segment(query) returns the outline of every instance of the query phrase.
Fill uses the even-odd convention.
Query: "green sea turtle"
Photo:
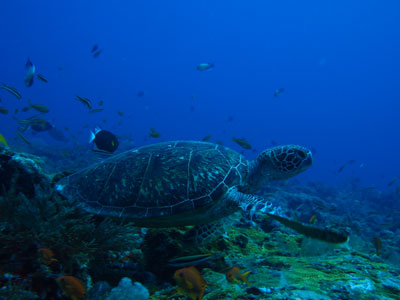
[[[138,226],[149,227],[173,227],[191,225],[198,225],[195,230],[197,240],[206,239],[215,228],[216,221],[241,209],[246,211],[261,210],[273,213],[270,203],[261,197],[252,195],[271,181],[290,178],[304,171],[311,166],[313,161],[311,152],[304,147],[293,145],[280,146],[265,150],[253,161],[248,161],[240,154],[226,147],[212,143],[195,141],[172,141],[145,146],[116,155],[67,177],[60,181],[57,187],[61,194],[70,199],[76,199],[87,212],[107,216],[128,218]]]

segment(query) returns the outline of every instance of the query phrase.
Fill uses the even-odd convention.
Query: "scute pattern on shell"
[[[85,210],[98,214],[134,218],[155,218],[160,216],[177,215],[209,206],[214,202],[220,200],[230,187],[243,184],[246,179],[248,171],[248,163],[240,154],[223,146],[210,143],[187,141],[177,141],[157,144],[146,146],[117,155],[89,168],[85,169],[66,178],[65,187],[62,193],[68,197],[77,198]]]

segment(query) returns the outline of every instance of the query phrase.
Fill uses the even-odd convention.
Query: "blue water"
[[[75,134],[82,145],[88,149],[89,128],[81,128],[87,123],[92,130],[97,124],[121,136],[130,136],[134,141],[120,140],[127,148],[164,140],[199,139],[209,134],[213,135],[212,141],[223,141],[225,145],[241,151],[240,147],[231,141],[233,136],[247,139],[258,152],[271,146],[271,140],[281,144],[300,144],[315,150],[315,165],[300,178],[340,184],[357,177],[363,186],[375,185],[387,189],[387,183],[400,173],[399,144],[400,80],[400,2],[393,0],[383,1],[290,1],[64,1],[3,1],[0,13],[0,81],[18,89],[24,98],[20,100],[0,89],[1,106],[10,109],[9,115],[0,115],[0,131],[12,145],[24,143],[14,140],[17,124],[12,118],[14,109],[26,106],[28,97],[35,103],[47,105],[51,111],[46,117],[68,136]],[[24,66],[28,57],[48,80],[47,84],[38,80],[28,89],[24,84]],[[91,99],[96,108],[99,100],[103,100],[105,112],[89,115],[86,106],[74,99],[76,94]],[[25,136],[35,145],[41,139],[45,144],[66,147],[65,143],[56,142],[46,135],[26,132]],[[196,71],[196,65],[205,62],[215,63],[215,69],[205,72]],[[94,59],[90,51],[95,43],[104,51]],[[150,126],[162,134],[160,139],[148,138]],[[338,169],[348,160],[356,160],[339,174]],[[20,111],[16,116],[21,119],[34,113]],[[282,87],[286,90],[278,97],[273,96],[275,90]],[[257,153],[245,151],[246,158],[253,159]],[[137,97],[138,91],[144,91],[144,97]],[[122,118],[117,113],[118,109],[125,113]],[[68,147],[76,147],[71,138]]]

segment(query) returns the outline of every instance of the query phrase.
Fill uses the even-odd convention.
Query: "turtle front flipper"
[[[228,194],[231,200],[237,202],[239,207],[252,218],[256,214],[260,214],[264,216],[270,217],[282,224],[294,230],[299,233],[311,238],[314,238],[323,241],[333,243],[346,243],[349,239],[348,233],[339,232],[335,230],[324,228],[325,229],[305,225],[299,222],[297,222],[281,216],[281,207],[273,206],[272,202],[265,198],[258,196],[251,195],[239,192],[237,189],[232,189]]]
[[[192,246],[198,246],[196,245],[206,244],[224,234],[225,230],[224,222],[220,220],[213,222],[194,226],[194,227],[186,232],[183,237],[183,241],[188,244]]]
[[[345,233],[329,229],[324,229],[311,226],[305,225],[299,222],[294,221],[281,216],[267,213],[267,215],[271,217],[275,220],[299,233],[303,234],[307,237],[314,238],[323,241],[338,244],[345,243],[349,241],[349,236]]]

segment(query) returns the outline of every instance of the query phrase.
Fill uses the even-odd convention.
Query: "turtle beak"
[[[311,166],[313,163],[313,157],[311,151],[308,150],[307,156],[303,163],[305,167],[306,166],[308,167]]]

